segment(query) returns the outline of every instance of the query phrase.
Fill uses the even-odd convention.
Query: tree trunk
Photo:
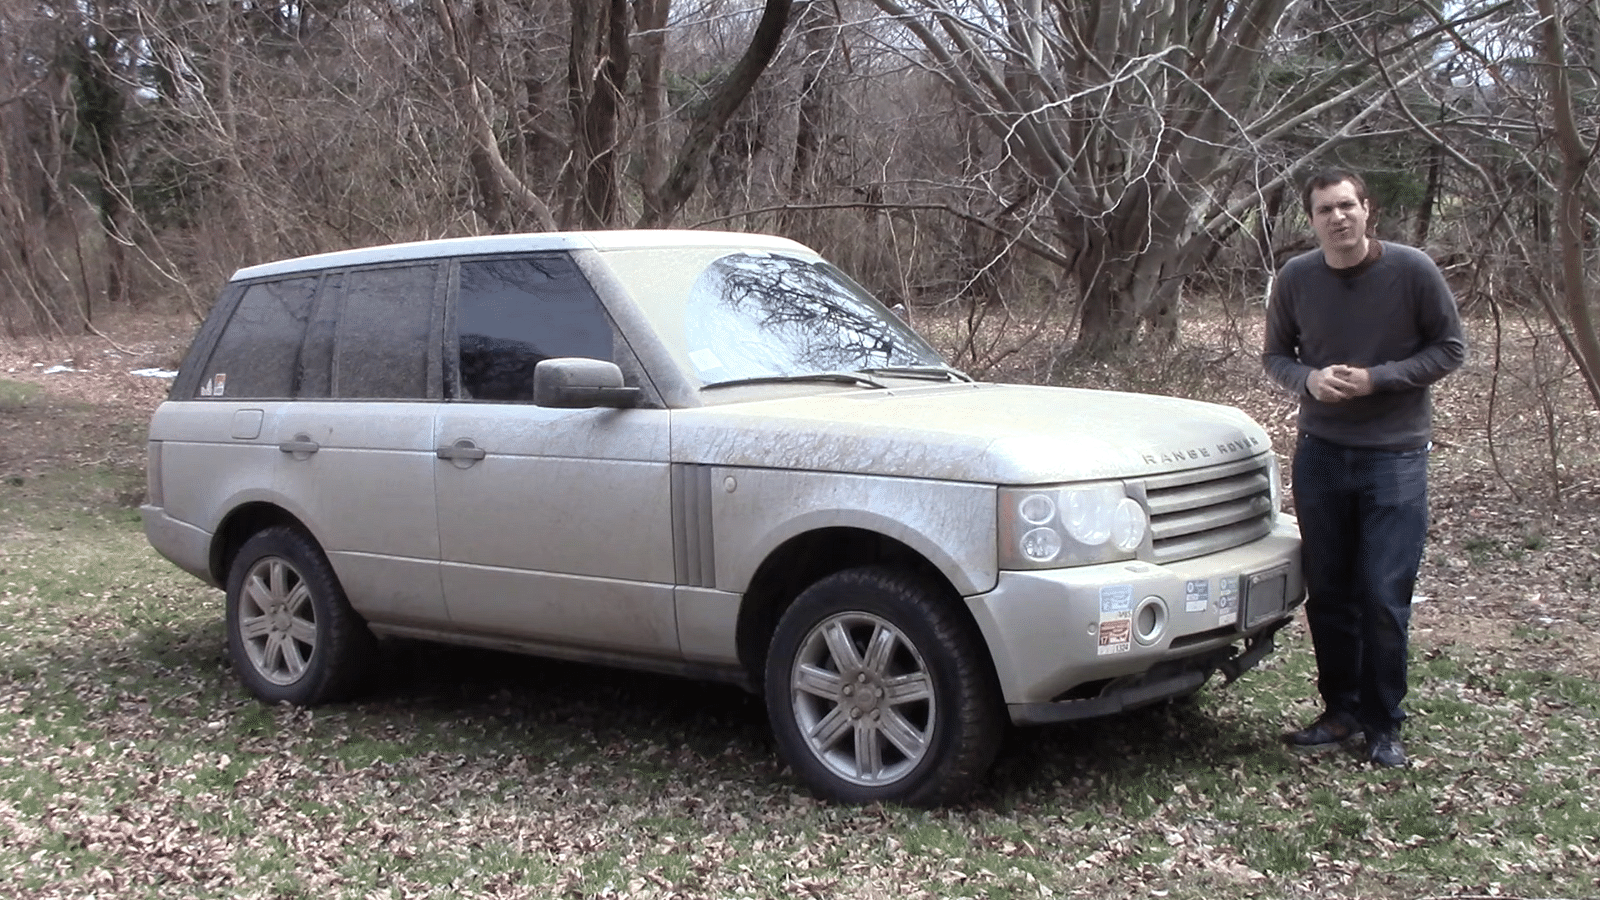
[[[95,18],[95,7],[85,9],[87,16],[74,61],[79,151],[92,166],[95,182],[92,198],[104,240],[105,298],[112,304],[127,302],[130,292],[125,226],[128,211],[122,156],[125,103],[118,61],[121,43],[104,21]],[[84,320],[92,322],[92,304],[84,304]]]
[[[620,190],[618,180],[618,122],[630,58],[628,7],[627,0],[571,0],[572,32],[569,61],[569,104],[573,119],[579,206],[576,217],[583,228],[606,229],[615,225],[620,205]]]
[[[817,165],[823,150],[826,111],[832,100],[830,86],[825,80],[825,65],[838,42],[837,18],[832,5],[822,0],[804,0],[795,17],[795,26],[801,37],[803,57],[800,63],[800,92],[793,158],[788,180],[787,192],[791,202],[808,203],[814,198],[817,187]],[[787,234],[797,233],[808,214],[791,208],[780,215],[780,230]]]
[[[639,35],[638,69],[640,100],[640,151],[643,158],[641,180],[644,185],[658,185],[665,178],[668,131],[670,124],[664,78],[666,45],[665,32],[670,12],[670,0],[638,0],[637,24]]]
[[[1600,409],[1600,334],[1597,330],[1589,296],[1590,282],[1585,273],[1585,173],[1593,158],[1595,147],[1586,146],[1576,123],[1574,100],[1566,64],[1565,38],[1555,0],[1537,0],[1542,17],[1541,49],[1552,96],[1551,110],[1561,161],[1557,198],[1557,235],[1561,293],[1571,331],[1569,353],[1580,370],[1595,406]]]
[[[1085,232],[1075,274],[1081,300],[1077,336],[1071,355],[1093,360],[1106,359],[1130,346],[1136,334],[1139,321],[1136,299],[1130,290],[1132,279],[1130,261],[1115,248],[1105,232],[1091,227]]]
[[[1275,231],[1287,191],[1286,187],[1281,184],[1267,191],[1259,210],[1255,240],[1258,255],[1264,268],[1271,272],[1276,272],[1277,266],[1274,243]]]
[[[217,49],[215,93],[218,139],[222,145],[218,149],[222,177],[219,187],[223,208],[233,216],[237,230],[232,234],[243,243],[238,249],[241,259],[257,260],[262,237],[257,219],[259,210],[256,204],[248,201],[244,195],[248,181],[242,159],[244,151],[239,128],[241,116],[235,96],[236,26],[236,8],[231,4],[221,4],[217,10],[220,40]]]
[[[706,159],[717,136],[747,96],[776,53],[788,20],[792,0],[765,0],[764,11],[749,45],[728,75],[721,81],[701,114],[693,122],[670,173],[661,185],[645,185],[645,210],[637,225],[641,228],[670,227],[684,204],[698,187]]]
[[[1426,245],[1431,227],[1432,214],[1440,193],[1443,167],[1445,159],[1445,147],[1440,143],[1435,142],[1430,149],[1428,171],[1424,195],[1419,207],[1417,220],[1413,236],[1413,243],[1418,247]],[[1446,109],[1442,103],[1440,109],[1440,122],[1445,121]]]
[[[456,96],[463,102],[462,112],[473,144],[468,150],[468,164],[479,192],[480,211],[491,228],[497,231],[508,226],[513,219],[505,206],[507,200],[514,201],[519,210],[518,223],[525,214],[546,230],[556,230],[556,221],[547,204],[518,177],[506,162],[469,61],[470,55],[467,37],[461,32],[448,0],[434,0],[434,11],[444,36],[442,50],[454,83]]]
[[[1171,187],[1152,188],[1136,184],[1114,211],[1082,226],[1082,252],[1076,274],[1082,300],[1074,354],[1098,360],[1130,347],[1140,339],[1142,326],[1147,337],[1163,347],[1176,341],[1181,318],[1182,281],[1208,244],[1198,239],[1185,200]]]

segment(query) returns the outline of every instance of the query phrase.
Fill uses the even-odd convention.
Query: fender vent
[[[715,566],[711,493],[712,467],[692,464],[673,464],[671,468],[671,482],[676,580],[680,586],[715,587]]]

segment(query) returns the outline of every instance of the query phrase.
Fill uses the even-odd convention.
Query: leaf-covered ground
[[[151,554],[136,527],[144,419],[166,384],[130,370],[174,367],[191,326],[166,320],[100,325],[109,337],[0,345],[0,896],[15,897],[1457,897],[1600,897],[1600,763],[1593,745],[1600,712],[1595,414],[1571,398],[1570,382],[1490,366],[1480,338],[1470,365],[1441,387],[1433,488],[1435,522],[1418,594],[1408,746],[1416,764],[1403,772],[1376,772],[1352,754],[1294,755],[1278,735],[1315,714],[1309,646],[1298,623],[1280,637],[1280,651],[1234,686],[1204,690],[1195,700],[1097,722],[1011,732],[991,779],[967,804],[939,811],[824,806],[807,797],[777,763],[759,703],[734,689],[410,643],[389,646],[379,686],[363,701],[311,711],[264,707],[248,699],[226,670],[218,596]],[[1247,339],[1230,340],[1225,322],[1158,365],[1073,368],[1063,381],[1161,390],[1244,405],[1287,447],[1293,407],[1261,384]],[[1522,345],[1528,373],[1547,365]],[[1025,355],[1010,370],[1029,378]]]

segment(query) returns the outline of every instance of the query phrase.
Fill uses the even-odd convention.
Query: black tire
[[[259,532],[246,541],[231,563],[226,592],[226,624],[230,657],[237,676],[249,691],[265,702],[314,705],[346,698],[359,687],[368,671],[375,642],[361,617],[352,609],[324,553],[311,538],[295,528],[273,527]]]
[[[875,566],[845,570],[822,579],[804,590],[779,621],[771,643],[765,671],[765,700],[780,753],[801,779],[821,798],[853,803],[891,802],[931,807],[959,799],[979,783],[995,759],[1005,728],[1002,698],[985,647],[952,593],[923,578],[898,570]]]

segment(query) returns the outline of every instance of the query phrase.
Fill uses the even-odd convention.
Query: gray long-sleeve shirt
[[[1466,344],[1456,302],[1440,271],[1423,252],[1404,245],[1381,242],[1381,256],[1344,271],[1328,266],[1320,249],[1292,258],[1280,271],[1268,308],[1263,364],[1271,380],[1299,397],[1299,430],[1342,446],[1403,451],[1426,445],[1431,438],[1431,404],[1429,386],[1463,364]],[[1334,403],[1319,402],[1309,392],[1308,379],[1313,370],[1336,364],[1368,368],[1374,392],[1369,395]]]

